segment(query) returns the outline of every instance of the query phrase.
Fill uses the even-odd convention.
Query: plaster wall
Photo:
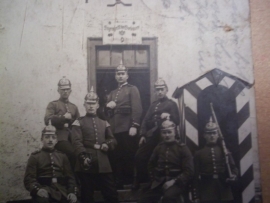
[[[107,7],[107,4],[114,3],[114,0],[89,0],[87,4],[85,0],[1,0],[0,5],[0,104],[0,126],[1,132],[0,155],[0,174],[1,181],[0,192],[0,201],[25,198],[29,195],[24,189],[22,181],[27,159],[32,152],[40,147],[40,131],[44,126],[43,119],[48,102],[58,99],[57,86],[58,80],[64,75],[72,81],[72,92],[70,101],[76,104],[79,108],[81,115],[85,112],[83,108],[83,99],[87,91],[87,37],[102,37],[102,20],[140,20],[142,25],[142,37],[158,37],[158,76],[163,78],[167,81],[169,88],[169,95],[171,95],[177,86],[181,86],[195,79],[209,70],[217,67],[250,83],[254,82],[252,64],[249,13],[249,4],[248,0],[206,1],[197,0],[191,1],[150,0],[124,1],[132,4],[131,8],[120,5],[113,7]],[[259,166],[256,152],[257,148],[257,139],[254,102],[252,102],[251,107],[253,114],[252,127],[253,125],[254,160]],[[259,185],[258,165],[257,167],[257,184]]]

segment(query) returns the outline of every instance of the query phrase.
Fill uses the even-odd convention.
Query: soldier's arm
[[[232,174],[236,176],[237,177],[239,172],[237,168],[234,160],[232,156],[231,152],[228,153],[229,162],[231,169]]]
[[[171,120],[177,125],[179,125],[180,120],[178,107],[176,103],[175,102],[171,100],[172,105],[170,109],[170,120]]]
[[[157,165],[158,158],[158,154],[159,146],[156,146],[149,160],[148,165],[148,170],[150,179],[153,180],[154,178],[154,170]]]
[[[65,122],[65,117],[62,115],[56,115],[56,108],[54,102],[50,102],[47,107],[46,110],[44,121],[46,126],[47,125],[48,125],[50,119],[52,123],[52,125],[56,126],[63,125]]]
[[[152,106],[150,106],[142,122],[140,130],[140,136],[144,136],[146,133],[147,132],[146,123],[150,118],[151,112],[150,114],[151,110],[150,111],[151,107]]]
[[[133,86],[131,89],[130,93],[131,107],[132,126],[133,127],[139,127],[140,125],[140,121],[142,113],[142,108],[140,94],[137,88],[138,87]]]
[[[85,152],[86,152],[86,150],[84,146],[83,141],[82,133],[80,124],[81,123],[77,120],[76,119],[72,125],[71,138],[72,144],[74,148],[75,152],[76,157],[77,156],[82,153]]]
[[[24,184],[25,188],[29,191],[32,196],[35,196],[40,188],[41,188],[41,186],[37,181],[37,161],[36,159],[32,154],[29,159],[27,164],[25,173],[24,178]]]
[[[199,172],[200,167],[200,163],[199,154],[196,152],[194,156],[194,178],[191,184],[191,190],[192,200],[196,200],[199,199],[199,182],[200,170]]]
[[[193,158],[190,151],[188,147],[184,145],[184,146],[181,147],[181,154],[182,168],[182,172],[176,179],[176,183],[181,187],[185,187],[189,181],[190,181],[194,174],[194,167]]]
[[[105,135],[105,143],[108,145],[109,149],[110,150],[116,149],[115,148],[117,144],[117,142],[114,136],[113,135],[110,125],[106,122],[107,124]]]
[[[66,189],[67,187],[67,194],[68,194],[72,193],[76,195],[77,191],[77,188],[75,179],[74,174],[71,168],[70,163],[66,155],[64,153],[63,156],[63,167],[64,175],[67,180],[67,184]]]

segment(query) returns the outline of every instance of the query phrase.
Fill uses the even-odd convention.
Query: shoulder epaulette
[[[161,142],[157,145],[162,145],[166,143],[163,141]]]
[[[54,102],[58,102],[60,100],[53,100],[55,101],[51,101]]]
[[[82,120],[80,119],[81,117],[77,119],[72,123],[72,126],[80,126],[80,124],[79,120]]]
[[[131,87],[135,86],[128,83],[127,86]]]
[[[76,106],[77,107],[74,103],[70,102],[69,101],[70,104]]]
[[[40,148],[39,150],[37,150],[31,153],[33,155],[37,154],[41,152]]]

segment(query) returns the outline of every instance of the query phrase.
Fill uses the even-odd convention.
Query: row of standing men
[[[155,84],[155,90],[157,98],[150,106],[141,124],[142,106],[139,91],[136,87],[127,83],[128,77],[128,70],[121,63],[116,69],[115,78],[118,83],[118,88],[109,94],[106,109],[107,121],[100,119],[97,115],[99,97],[92,90],[86,95],[84,105],[87,114],[81,118],[76,105],[72,104],[68,99],[71,92],[71,82],[63,77],[58,84],[58,91],[60,95],[60,99],[49,103],[46,110],[45,121],[46,126],[50,121],[56,129],[57,139],[53,151],[44,149],[32,154],[29,159],[25,175],[25,186],[30,191],[32,196],[36,196],[44,183],[57,185],[61,180],[55,171],[61,172],[62,168],[57,162],[62,151],[66,154],[71,164],[72,170],[76,172],[77,181],[81,187],[81,202],[89,203],[94,202],[93,195],[95,189],[100,189],[106,202],[118,202],[116,187],[121,189],[124,184],[133,182],[133,189],[138,189],[141,182],[149,181],[152,183],[141,197],[140,202],[156,202],[162,197],[162,202],[180,202],[184,200],[178,195],[185,193],[186,186],[190,181],[194,173],[193,158],[188,148],[175,139],[178,135],[176,127],[180,120],[176,103],[166,96],[168,88],[164,80],[158,79]],[[207,148],[195,155],[195,172],[199,178],[204,177],[204,185],[209,179],[208,188],[200,187],[196,182],[193,192],[193,199],[205,201],[229,201],[233,198],[228,184],[223,181],[219,181],[226,169],[223,161],[224,157],[216,140],[209,136],[209,144]],[[41,200],[49,203],[48,195],[53,199],[64,201],[62,196],[74,203],[74,196],[66,194],[63,189],[46,187],[48,194]],[[210,122],[205,131],[210,133],[217,130],[214,123]],[[44,136],[54,131],[48,127],[43,130],[42,138],[45,142]],[[238,175],[237,170],[232,159],[230,158],[234,176]],[[39,164],[38,161],[44,162],[46,153],[50,155],[47,163]],[[75,184],[72,190],[69,194],[77,194]],[[38,172],[32,175],[34,167]],[[41,199],[34,198],[38,203]],[[52,159],[55,154],[57,160]],[[40,169],[41,164],[45,167]],[[210,141],[214,139],[214,144]],[[198,196],[196,191],[200,191]],[[150,173],[148,173],[147,165]]]

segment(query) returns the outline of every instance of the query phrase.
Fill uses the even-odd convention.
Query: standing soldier
[[[160,129],[163,140],[154,150],[149,161],[148,165],[148,169],[150,176],[152,180],[150,187],[142,196],[139,203],[157,203],[161,198],[163,203],[183,203],[183,196],[186,191],[186,187],[188,183],[193,176],[194,171],[193,162],[193,158],[190,151],[186,145],[180,143],[175,139],[176,133],[176,126],[173,121],[165,120],[162,124]]]
[[[177,104],[166,96],[168,89],[167,85],[163,79],[159,78],[155,83],[155,92],[158,99],[152,103],[147,112],[144,118],[141,126],[139,146],[140,146],[135,156],[135,169],[133,189],[138,189],[141,182],[148,182],[147,164],[150,157],[154,149],[160,141],[160,133],[159,128],[162,119],[168,118],[178,126],[179,120],[179,116]]]
[[[60,96],[59,100],[56,100],[49,103],[47,107],[45,116],[44,120],[46,125],[48,125],[49,120],[51,120],[53,126],[55,126],[57,130],[57,134],[58,142],[55,147],[56,149],[65,153],[66,153],[71,163],[72,167],[75,165],[74,151],[72,146],[70,142],[70,129],[71,125],[74,121],[76,119],[80,116],[77,106],[70,102],[69,101],[69,96],[72,90],[71,89],[71,84],[69,80],[64,76],[59,82],[58,85],[58,92]]]
[[[193,191],[193,196],[194,202],[209,203],[227,203],[232,201],[233,199],[230,183],[235,181],[238,174],[238,171],[236,167],[233,158],[229,152],[229,164],[225,162],[225,156],[222,147],[218,143],[219,138],[218,131],[218,127],[216,123],[212,122],[212,118],[206,125],[204,132],[204,137],[206,141],[206,146],[202,149],[196,152],[194,156],[195,177],[195,181]],[[231,172],[231,177],[229,177],[227,168],[227,164],[229,165]]]
[[[25,188],[29,191],[34,203],[50,203],[54,202],[69,203],[74,203],[77,201],[76,192],[76,188],[75,179],[68,160],[67,156],[62,152],[55,150],[54,148],[57,142],[56,128],[49,124],[49,125],[44,128],[41,139],[43,145],[42,149],[31,154],[27,164],[24,178],[24,182]]]
[[[118,88],[112,91],[108,96],[108,100],[107,107],[113,113],[109,121],[112,127],[113,132],[118,144],[114,152],[111,157],[111,160],[117,183],[117,186],[121,189],[124,177],[123,173],[127,176],[125,181],[129,181],[128,177],[130,177],[132,183],[134,157],[137,150],[138,146],[137,132],[140,125],[140,120],[142,112],[142,108],[141,104],[140,93],[136,87],[127,83],[129,77],[127,68],[123,65],[121,60],[120,65],[116,68],[115,77],[118,83]]]
[[[118,195],[116,190],[111,168],[109,160],[107,155],[108,151],[114,149],[116,142],[111,131],[110,126],[107,121],[102,120],[96,116],[96,112],[99,106],[98,102],[98,98],[96,94],[92,90],[86,95],[84,104],[86,111],[86,115],[77,119],[72,125],[72,141],[77,159],[75,170],[78,174],[81,184],[81,197],[82,203],[93,203],[94,201],[93,197],[94,191],[97,188],[101,190],[104,199],[106,203],[118,203]]]

